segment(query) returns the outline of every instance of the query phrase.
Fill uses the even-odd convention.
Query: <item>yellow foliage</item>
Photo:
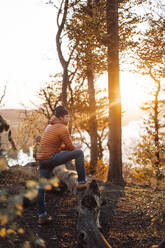
[[[86,159],[84,162],[86,170],[86,173],[89,174],[90,168],[90,164]]]
[[[16,232],[12,229],[7,229],[7,233],[8,235],[12,234],[16,234]]]
[[[34,242],[41,247],[45,248],[46,246],[45,245],[45,241],[41,239],[38,239]]]
[[[45,123],[47,122],[46,118],[41,114],[36,112],[37,111],[31,111],[27,113],[25,113],[25,117],[23,121],[15,131],[14,129],[14,139],[16,143],[16,146],[20,149],[22,148],[25,153],[29,153],[29,147],[33,145],[35,135],[36,136],[40,136],[43,131],[45,127]]]
[[[1,228],[0,231],[0,237],[5,237],[7,232],[6,233],[6,228]]]
[[[106,164],[104,164],[102,160],[99,160],[97,164],[96,173],[95,174],[96,178],[100,179],[104,181],[106,181],[108,173],[109,166]]]
[[[22,212],[20,211],[16,211],[16,213],[18,216],[22,216]]]
[[[50,180],[49,181],[54,187],[58,187],[59,185],[59,179],[56,177],[55,177]]]
[[[133,174],[133,176],[134,178],[142,181],[145,180],[145,181],[151,179],[153,175],[153,168],[147,168],[143,167],[145,168],[135,168]]]
[[[24,229],[23,228],[19,228],[18,231],[19,234],[24,234]]]
[[[26,185],[28,188],[32,188],[36,186],[37,186],[37,182],[30,180],[28,181],[27,181]]]
[[[48,180],[45,178],[40,178],[39,182],[40,180],[40,184],[44,185],[48,183]]]
[[[0,195],[0,200],[2,201],[6,201],[7,199],[5,195]]]
[[[0,224],[3,225],[7,224],[8,222],[8,217],[5,215],[0,215]]]
[[[1,158],[0,161],[0,170],[6,169],[8,165],[7,160],[5,158]]]
[[[52,188],[53,187],[49,184],[48,184],[44,186],[45,190],[51,190]]]
[[[23,209],[22,204],[18,203],[14,206],[19,210],[22,211]]]
[[[104,181],[106,181],[108,172],[108,168],[109,168],[108,164],[104,164],[104,162],[102,160],[103,159],[98,160],[97,165],[97,166],[95,174],[95,177]],[[87,174],[89,173],[90,169],[90,163],[87,161],[84,162],[85,164]]]
[[[31,190],[26,193],[25,192],[25,197],[26,197],[30,200],[34,199],[37,195],[38,194],[38,190],[34,189],[32,190]]]
[[[30,242],[28,241],[26,241],[23,246],[23,248],[31,248]]]

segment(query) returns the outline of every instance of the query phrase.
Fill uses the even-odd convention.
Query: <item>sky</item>
[[[4,85],[6,84],[7,88],[6,94],[3,102],[5,106],[0,106],[0,108],[31,108],[35,106],[29,102],[40,104],[35,96],[40,87],[44,86],[44,82],[49,81],[49,75],[54,74],[61,69],[56,50],[55,38],[56,34],[56,9],[48,5],[44,4],[44,0],[0,0],[0,97],[2,94]],[[124,106],[124,110],[136,113],[138,107],[145,97],[143,91],[142,84],[148,80],[143,77],[135,75],[126,72],[121,74],[121,85],[122,101]],[[98,81],[98,84],[107,89],[107,75],[103,75]],[[133,131],[134,136],[137,132],[137,128],[134,123],[131,127],[132,130],[136,129],[136,132]],[[125,131],[127,138],[133,133],[127,129]],[[26,161],[24,157],[22,161]],[[127,142],[125,147],[128,147]]]
[[[56,50],[55,38],[56,34],[56,9],[51,6],[44,3],[45,0],[0,0],[0,78],[0,97],[2,94],[4,85],[7,84],[7,91],[3,102],[4,106],[0,106],[2,108],[31,108],[35,106],[29,102],[37,104],[40,103],[36,97],[36,92],[43,86],[45,82],[49,80],[49,75],[59,72],[61,69]],[[136,108],[144,97],[140,83],[142,81],[141,77],[128,73],[121,73],[121,87],[122,97],[124,105],[130,108]],[[107,76],[104,76],[104,83],[102,83],[103,87],[107,85]]]
[[[0,91],[3,92],[3,85],[7,84],[7,92],[4,101],[6,108],[14,108],[21,107],[21,103],[26,105],[29,104],[29,99],[34,100],[36,91],[44,82],[48,80],[50,74],[55,73],[59,64],[56,52],[55,36],[56,32],[56,10],[50,6],[46,5],[40,0],[0,0],[0,78]]]

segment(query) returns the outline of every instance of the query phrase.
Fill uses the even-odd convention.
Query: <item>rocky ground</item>
[[[100,183],[100,189],[106,202],[101,211],[100,221],[103,229],[103,233],[108,242],[111,244],[112,248],[148,248],[159,243],[164,238],[165,228],[165,218],[164,213],[165,207],[164,200],[165,192],[164,190],[154,191],[152,188],[139,185],[127,184],[124,188],[111,185],[105,185],[104,183]],[[7,237],[5,236],[0,238],[0,247],[5,248],[22,247],[26,248],[35,247],[60,248],[77,248],[76,241],[76,198],[66,189],[63,191],[47,192],[46,197],[46,204],[48,213],[53,217],[53,223],[42,226],[37,224],[37,211],[35,205],[24,208],[22,216],[17,217],[13,223],[17,224],[18,227],[22,227],[24,230],[24,234],[18,234]],[[21,179],[21,174],[17,175],[9,173],[0,173],[0,189],[6,188],[11,195],[14,195],[24,183],[24,180],[28,180],[28,177]],[[45,246],[41,243],[37,245],[32,241],[38,240],[38,244],[40,239],[44,240]],[[0,229],[4,227],[1,225]]]

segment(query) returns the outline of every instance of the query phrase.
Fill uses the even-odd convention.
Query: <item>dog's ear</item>
[[[6,132],[7,131],[8,131],[10,126],[10,124],[9,126],[6,122],[5,124],[5,128],[4,126]]]
[[[9,126],[6,121],[5,121],[1,115],[0,116],[0,133],[2,133],[4,131],[8,131],[9,127]]]
[[[100,193],[96,180],[93,180],[89,185],[89,191],[96,195],[100,196]]]

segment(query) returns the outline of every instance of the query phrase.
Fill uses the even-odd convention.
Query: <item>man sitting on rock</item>
[[[75,159],[76,168],[78,176],[78,182],[77,189],[81,189],[85,188],[88,184],[86,180],[86,176],[84,162],[84,154],[82,150],[80,144],[74,145],[71,140],[68,130],[66,126],[68,123],[70,118],[67,110],[62,106],[58,106],[55,110],[54,114],[51,118],[41,138],[40,147],[36,154],[36,158],[39,165],[39,173],[40,177],[43,177],[48,179],[51,177],[51,173],[54,168],[59,165],[64,164],[73,159]],[[45,189],[40,188],[38,193],[37,200],[39,218],[38,221],[39,224],[44,224],[52,221],[52,219],[47,213],[45,209],[44,202]]]

